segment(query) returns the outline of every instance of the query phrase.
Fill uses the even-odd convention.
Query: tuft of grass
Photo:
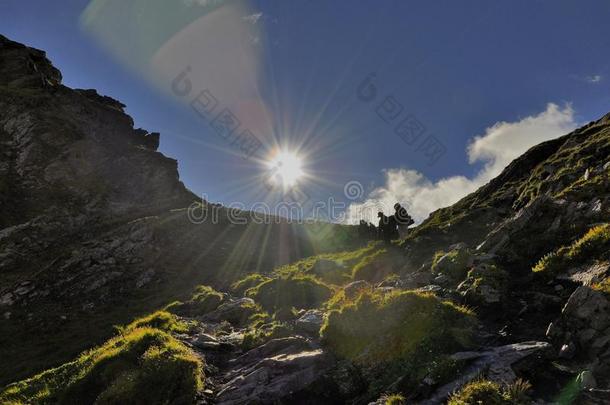
[[[177,301],[170,304],[165,308],[166,310],[179,315],[190,316],[200,316],[212,311],[219,307],[224,300],[224,295],[221,293],[208,286],[200,285],[196,287],[192,296],[187,302],[181,302]]]
[[[115,326],[120,333],[124,334],[139,328],[145,328],[145,327],[157,329],[167,332],[184,333],[188,331],[190,327],[189,323],[179,319],[174,315],[165,311],[157,311],[149,315],[138,319],[125,326]]]
[[[610,277],[606,277],[606,278],[599,282],[592,285],[591,288],[597,291],[603,292],[604,293],[610,296]]]
[[[406,405],[406,399],[403,395],[399,394],[391,394],[389,395],[385,395],[382,397],[382,401],[383,399],[385,405]]]
[[[481,265],[473,268],[468,272],[467,278],[472,280],[472,285],[475,289],[482,285],[487,285],[499,291],[506,289],[507,284],[509,280],[509,275],[505,270],[498,268],[495,264],[485,266]]]
[[[372,282],[378,282],[383,280],[390,275],[399,271],[400,267],[404,262],[404,260],[400,252],[394,249],[378,249],[362,257],[354,266],[352,272],[352,280],[364,280]]]
[[[273,339],[289,336],[292,332],[292,328],[285,323],[274,321],[267,323],[259,323],[251,326],[244,335],[242,346],[245,350],[248,350],[261,345]]]
[[[531,388],[531,384],[524,380],[518,379],[512,384],[503,387],[496,383],[485,379],[479,379],[466,384],[461,390],[450,397],[447,403],[449,405],[472,405],[476,404],[495,405],[523,405],[532,403],[527,394]]]
[[[532,390],[532,386],[530,382],[523,379],[519,378],[504,388],[504,396],[507,400],[512,401],[513,404],[527,404],[531,403],[528,393]]]
[[[295,274],[270,279],[247,291],[247,295],[252,298],[257,302],[265,309],[274,312],[281,308],[297,308],[297,309],[318,307],[332,296],[332,289],[312,276]]]
[[[252,273],[241,279],[232,284],[230,288],[232,292],[238,295],[243,296],[246,292],[249,289],[257,286],[264,282],[269,280],[270,278],[262,275],[258,273]]]
[[[451,396],[447,404],[450,405],[473,405],[477,404],[494,405],[505,405],[506,403],[501,391],[501,387],[497,383],[483,379],[471,382],[463,387],[459,392]]]
[[[469,270],[468,265],[471,256],[467,249],[455,249],[448,252],[437,252],[434,257],[431,269],[435,274],[444,274],[455,280],[463,280]]]
[[[354,301],[347,300],[337,309],[331,310],[322,327],[321,332],[324,343],[340,356],[364,364],[373,364],[405,359],[422,351],[436,355],[468,346],[472,331],[476,321],[472,312],[462,307],[439,299],[435,295],[408,291],[397,291],[386,294],[363,290]],[[340,305],[338,300],[335,307]]]
[[[26,380],[8,385],[0,394],[0,403],[74,404],[79,403],[111,404],[124,403],[155,403],[190,404],[194,403],[196,393],[203,388],[203,365],[201,360],[183,344],[165,331],[148,327],[136,327],[135,323],[123,329],[123,333],[111,339],[104,344],[82,354],[74,361],[44,372]]]
[[[606,223],[592,228],[579,239],[574,242],[569,246],[564,246],[553,252],[551,252],[542,257],[532,269],[533,272],[545,272],[551,274],[556,274],[567,269],[571,266],[589,263],[595,260],[607,260],[610,256],[610,224]]]

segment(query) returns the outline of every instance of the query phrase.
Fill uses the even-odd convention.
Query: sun
[[[302,160],[296,153],[285,151],[280,151],[269,161],[266,163],[271,172],[271,181],[276,184],[281,185],[286,188],[295,186],[304,174],[302,168]]]

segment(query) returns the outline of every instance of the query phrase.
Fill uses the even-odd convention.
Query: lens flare
[[[267,164],[272,173],[271,178],[272,181],[277,184],[286,187],[293,187],[303,175],[302,164],[301,158],[294,153],[283,151],[275,155]]]

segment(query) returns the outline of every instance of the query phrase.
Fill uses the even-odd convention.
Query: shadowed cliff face
[[[101,96],[94,90],[72,90],[61,85],[61,75],[46,58],[44,52],[32,49],[0,37],[1,107],[0,125],[3,150],[0,167],[2,177],[10,180],[10,184],[3,185],[4,197],[2,209],[13,215],[2,215],[0,224],[5,226],[22,223],[55,208],[76,215],[81,214],[111,217],[158,212],[165,209],[190,203],[195,198],[178,179],[177,162],[158,153],[159,134],[133,128],[133,120],[123,112],[124,105],[109,97]]]
[[[304,228],[281,220],[271,224],[230,224],[226,210],[218,206],[219,223],[192,224],[188,219],[186,208],[197,199],[178,178],[177,161],[158,153],[159,134],[133,128],[133,119],[125,113],[123,104],[94,90],[74,90],[61,85],[61,75],[40,50],[33,49],[0,36],[0,331],[2,335],[0,385],[41,368],[56,365],[112,333],[111,326],[142,312],[171,301],[201,282],[224,285],[233,281],[240,273],[273,267],[312,253],[318,249],[338,248],[312,242]]]

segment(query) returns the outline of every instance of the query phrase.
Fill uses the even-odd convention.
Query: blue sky
[[[313,199],[334,198],[352,203],[344,195],[344,185],[351,180],[363,184],[362,199],[414,199],[422,189],[432,193],[430,203],[409,201],[420,217],[479,185],[503,162],[496,153],[517,142],[516,152],[559,132],[597,118],[610,111],[610,29],[610,3],[602,0],[581,2],[549,0],[497,1],[284,1],[250,1],[243,23],[254,25],[251,62],[255,70],[259,96],[273,122],[275,140],[284,145],[300,145],[311,180],[300,185]],[[0,32],[10,38],[47,51],[49,58],[62,70],[66,86],[95,89],[126,104],[138,127],[161,132],[161,152],[178,160],[181,179],[195,192],[225,203],[240,201],[249,206],[260,198],[263,187],[252,180],[261,165],[242,158],[187,106],[165,91],[147,72],[146,59],[134,67],[112,47],[148,49],[131,37],[120,44],[104,42],[81,22],[89,0],[41,1],[3,0],[0,4]],[[130,29],[152,29],[137,18],[144,18],[154,27],[168,31],[154,36],[153,51],[197,18],[194,7],[203,7],[204,0],[183,0],[165,3],[181,9],[181,14],[141,4],[160,4],[161,0],[146,3],[134,0],[146,12],[137,11],[119,23]],[[426,128],[423,137],[433,135],[446,151],[434,164],[417,146],[407,144],[392,131],[398,122],[409,115]],[[388,95],[403,108],[397,118],[387,124],[375,111]],[[373,72],[377,98],[368,103],[357,97],[358,85]],[[437,190],[443,179],[470,181],[466,186],[458,181],[453,190]],[[484,137],[479,149],[467,150],[475,136]],[[112,1],[99,1],[100,7],[111,7]],[[212,42],[224,46],[220,36]],[[97,19],[100,13],[91,13],[90,19]],[[537,137],[537,124],[544,126]],[[231,50],[219,49],[222,56]]]

